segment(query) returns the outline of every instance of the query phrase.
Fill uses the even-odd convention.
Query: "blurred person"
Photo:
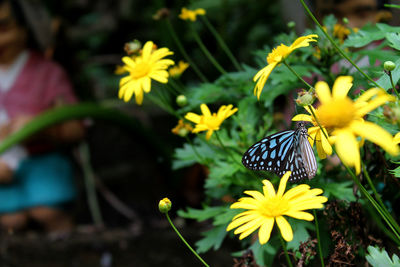
[[[0,0],[0,141],[22,128],[28,122],[37,115],[56,106],[76,103],[77,100],[64,70],[58,64],[44,57],[46,49],[51,47],[50,36],[50,22],[37,4],[26,0]],[[76,190],[74,182],[72,162],[62,150],[62,145],[78,141],[83,138],[84,130],[80,122],[73,120],[51,127],[32,137],[21,145],[15,146],[0,156],[0,226],[6,230],[18,230],[24,228],[29,220],[33,219],[50,232],[59,232],[71,230],[74,221],[67,211],[68,204],[76,197]]]

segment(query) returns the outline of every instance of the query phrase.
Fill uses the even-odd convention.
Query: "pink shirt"
[[[60,100],[65,104],[71,104],[77,101],[72,89],[71,84],[61,66],[54,62],[46,59],[38,53],[30,52],[29,57],[25,65],[21,70],[14,83],[7,92],[0,92],[0,106],[6,110],[9,117],[11,119],[19,115],[36,115],[53,107],[56,102]]]

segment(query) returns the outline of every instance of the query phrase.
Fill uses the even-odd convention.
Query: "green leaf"
[[[291,224],[293,231],[293,240],[287,243],[287,250],[292,249],[294,250],[299,248],[300,244],[300,242],[306,242],[310,235],[307,230],[314,230],[315,228],[313,224],[309,222],[300,220],[294,220],[290,219],[289,223]]]
[[[399,257],[395,254],[393,254],[392,259],[390,258],[388,254],[384,248],[381,250],[377,247],[369,246],[367,249],[369,254],[366,256],[366,260],[374,267],[399,267],[400,265],[400,261]]]
[[[337,183],[329,182],[331,183],[326,183],[324,187],[324,195],[328,197],[332,196],[338,199],[350,201],[355,201],[356,199],[353,193],[353,189],[352,187],[353,183],[350,181],[344,181],[346,182]]]
[[[391,172],[396,178],[400,178],[400,166],[399,166],[393,170],[390,170],[390,174]],[[400,164],[400,162],[395,162],[396,164]]]
[[[184,144],[183,148],[176,148],[174,155],[174,160],[172,164],[172,169],[176,170],[177,169],[185,167],[190,166],[197,162],[202,162],[202,160],[215,159],[215,151],[207,144],[199,138],[196,138],[193,146],[189,144]]]
[[[231,209],[228,207],[227,206],[225,212],[222,213],[214,217],[213,225],[222,225],[222,224],[226,225],[231,222],[232,218],[236,215],[242,212],[244,210],[236,209]]]
[[[390,80],[389,75],[383,72],[382,76],[376,81],[378,84],[379,85],[386,90],[387,90],[393,87],[392,86]],[[396,67],[391,73],[392,73],[392,75],[393,83],[396,85],[400,78],[400,58],[395,61]]]
[[[367,25],[357,32],[357,33],[349,35],[347,39],[346,39],[344,43],[344,47],[356,47],[356,48],[365,46],[366,45],[373,41],[380,40],[384,38],[386,34],[386,32],[382,32],[379,28],[375,26]]]
[[[252,250],[257,264],[261,266],[272,266],[273,261],[274,257],[278,250],[281,246],[278,238],[275,234],[266,244],[262,245],[261,245],[258,240],[253,243],[253,244],[248,248]]]
[[[198,221],[203,221],[214,217],[217,215],[221,214],[221,212],[223,212],[228,208],[224,206],[220,206],[218,207],[206,207],[202,209],[187,208],[187,211],[180,210],[177,212],[179,216],[184,217],[182,218],[194,219]]]
[[[387,33],[386,36],[386,38],[389,42],[389,46],[390,46],[395,49],[400,50],[400,34],[398,33]]]
[[[197,250],[198,253],[202,253],[206,252],[210,249],[213,248],[214,250],[218,250],[227,234],[227,233],[226,229],[227,225],[219,225],[221,226],[217,226],[210,230],[202,233],[204,237],[204,238],[195,243]]]

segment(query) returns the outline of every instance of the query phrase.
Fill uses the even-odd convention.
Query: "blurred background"
[[[136,39],[144,43],[150,39],[160,47],[167,47],[176,53],[173,58],[176,62],[182,58],[163,21],[153,19],[153,15],[161,8],[168,8],[172,24],[192,57],[211,81],[219,76],[212,68],[190,36],[185,22],[177,18],[182,6],[207,9],[207,17],[217,30],[241,63],[254,66],[254,50],[273,46],[272,39],[280,33],[289,31],[287,23],[294,20],[296,32],[301,35],[309,23],[299,2],[287,0],[276,1],[236,0],[166,1],[108,0],[98,1],[88,0],[44,1],[25,0],[32,3],[31,8],[42,8],[48,16],[42,20],[44,27],[39,32],[43,35],[50,34],[47,47],[43,51],[47,58],[59,63],[67,73],[75,94],[81,102],[94,102],[117,109],[130,116],[137,126],[137,130],[128,129],[109,121],[89,118],[84,121],[85,137],[68,148],[72,150],[72,157],[77,193],[75,200],[70,203],[67,210],[72,218],[72,231],[48,232],[41,224],[30,220],[21,230],[3,226],[0,242],[0,266],[185,266],[199,264],[179,240],[157,208],[158,202],[162,197],[169,197],[173,203],[171,216],[189,242],[193,244],[208,225],[174,218],[176,211],[187,206],[200,207],[203,199],[202,187],[207,172],[198,165],[174,171],[170,168],[174,150],[182,144],[184,139],[170,132],[176,124],[176,119],[157,107],[145,98],[143,105],[138,107],[133,101],[126,103],[118,99],[119,76],[114,73],[117,65],[121,65],[125,43]],[[231,253],[239,250],[238,244],[227,241],[221,249],[204,255],[211,266],[232,266],[234,262]],[[195,25],[203,41],[221,64],[230,72],[234,69],[215,42],[211,34],[200,23]],[[320,16],[325,16],[330,10],[338,16],[346,16],[331,7],[342,1],[311,1],[312,6],[321,10]],[[189,70],[180,80],[185,84],[198,83],[198,78]],[[399,16],[394,13],[391,23],[397,25]],[[360,17],[375,10],[361,10]],[[89,184],[85,176],[89,175],[93,184]],[[377,6],[383,3],[373,1]],[[28,13],[37,14],[36,10]]]

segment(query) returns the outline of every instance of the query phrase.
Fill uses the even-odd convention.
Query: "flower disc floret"
[[[151,90],[151,79],[163,83],[167,83],[169,75],[167,69],[169,66],[174,64],[174,61],[170,59],[164,59],[164,57],[174,54],[167,48],[154,49],[153,41],[148,41],[144,46],[140,55],[130,57],[126,56],[121,59],[125,64],[122,68],[129,74],[120,80],[119,98],[123,98],[125,102],[129,101],[135,93],[135,100],[138,105],[142,104],[144,92],[148,94]]]
[[[281,234],[284,239],[289,242],[293,239],[293,231],[290,225],[284,216],[288,216],[298,219],[310,221],[314,219],[313,215],[303,210],[322,208],[327,199],[326,197],[320,195],[324,192],[320,189],[310,189],[310,185],[302,184],[294,187],[285,193],[286,185],[291,173],[289,170],[280,180],[278,191],[276,192],[271,182],[267,180],[263,180],[263,192],[253,191],[245,191],[244,193],[250,196],[241,198],[235,203],[231,205],[231,209],[244,209],[247,210],[235,216],[227,227],[227,231],[235,229],[234,234],[240,234],[239,239],[243,239],[258,229],[259,243],[263,244],[267,243],[270,237],[273,226],[276,221]]]

